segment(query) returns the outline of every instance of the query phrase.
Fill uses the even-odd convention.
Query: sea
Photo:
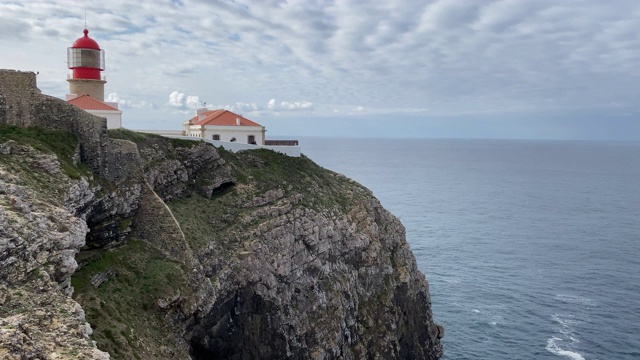
[[[406,228],[407,238],[420,269],[429,280],[434,320],[445,327],[443,359],[640,359],[640,142],[620,142],[451,139],[383,139],[301,138],[300,143],[304,154],[323,167],[343,174],[368,187],[387,209],[399,218]]]

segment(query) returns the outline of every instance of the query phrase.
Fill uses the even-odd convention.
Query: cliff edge
[[[319,167],[306,157],[292,158],[266,150],[233,153],[196,141],[177,140],[123,130],[107,131],[105,121],[37,91],[34,74],[0,70],[0,304],[0,358],[140,358],[316,359],[413,358],[434,359],[441,357],[443,328],[433,322],[427,281],[417,268],[399,220],[383,208],[370,191],[346,177]]]

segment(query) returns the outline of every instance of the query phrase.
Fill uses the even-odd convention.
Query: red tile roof
[[[118,111],[118,109],[103,102],[95,99],[87,95],[83,95],[72,99],[67,102],[81,109],[86,110],[113,110]]]
[[[188,120],[190,124],[197,125],[208,125],[231,126],[263,126],[259,124],[243,117],[228,110],[219,109],[217,110],[213,110],[205,111],[201,114],[202,118],[200,121],[198,115]],[[237,118],[240,118],[240,125],[237,124]]]

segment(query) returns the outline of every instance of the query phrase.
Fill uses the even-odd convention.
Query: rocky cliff
[[[321,168],[305,157],[291,158],[268,151],[232,153],[199,142],[174,140],[122,130],[107,132],[104,119],[91,116],[60,101],[40,94],[30,73],[0,71],[0,305],[0,358],[138,358],[321,359],[409,358],[437,359],[443,351],[439,340],[444,330],[432,321],[428,284],[416,266],[399,221],[384,209],[367,189],[341,175]]]

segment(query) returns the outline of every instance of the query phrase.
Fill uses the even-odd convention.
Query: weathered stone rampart
[[[0,124],[12,124],[20,126],[29,126],[34,119],[30,112],[30,105],[33,98],[41,93],[37,88],[36,83],[36,74],[32,72],[25,72],[10,70],[0,69]]]
[[[0,74],[0,125],[14,125],[24,127],[36,126],[48,129],[67,131],[77,136],[80,147],[80,160],[89,165],[96,174],[105,175],[103,159],[104,155],[104,148],[108,143],[106,119],[92,115],[72,105],[61,99],[41,94],[36,84],[36,73],[1,69]]]

